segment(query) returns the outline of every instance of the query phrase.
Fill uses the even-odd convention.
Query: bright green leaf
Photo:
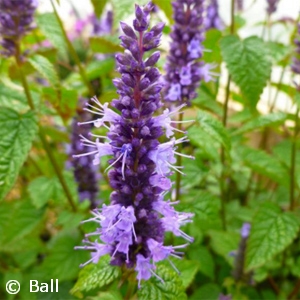
[[[0,200],[3,199],[12,187],[25,160],[31,147],[33,139],[35,138],[37,131],[37,124],[36,119],[33,113],[29,112],[25,114],[20,114],[13,110],[8,108],[0,108],[1,113],[0,116],[0,154],[1,152],[0,161]]]
[[[180,275],[179,275],[182,281],[182,286],[183,284],[184,289],[188,288],[193,281],[198,271],[199,271],[200,265],[198,262],[199,261],[193,261],[184,259],[182,260],[176,260],[174,259],[173,261],[176,267],[180,272]]]
[[[172,8],[171,1],[166,1],[156,0],[151,1],[160,8],[165,14],[168,19],[170,24],[173,24],[172,12]]]
[[[49,254],[44,260],[40,267],[43,274],[43,280],[49,280],[52,278],[58,279],[59,281],[72,280],[76,278],[80,269],[80,264],[90,259],[89,251],[75,251],[74,247],[82,244],[82,237],[78,232],[74,231],[60,231],[51,241],[49,247]]]
[[[0,250],[5,251],[12,251],[17,252],[22,251],[22,242],[28,240],[28,238],[24,239],[24,237],[33,231],[41,221],[43,217],[44,213],[44,209],[37,209],[27,200],[21,200],[23,201],[4,202],[1,204],[0,215]],[[26,249],[29,249],[38,245],[37,241],[35,239],[33,245],[26,244]]]
[[[72,289],[70,293],[78,296],[82,298],[82,293],[97,289],[98,291],[102,287],[109,284],[113,281],[120,276],[120,268],[110,265],[110,258],[108,255],[100,258],[99,262],[96,264],[90,264],[85,267],[80,271],[78,280]]]
[[[280,208],[273,203],[267,203],[269,202],[263,204],[254,219],[252,225],[246,251],[246,270],[249,271],[262,265],[273,258],[277,254],[283,251],[296,237],[299,230],[299,221],[291,212],[282,212]]]
[[[234,135],[239,134],[241,134],[259,129],[269,126],[278,125],[282,123],[286,120],[287,116],[285,113],[277,112],[279,113],[273,113],[266,115],[261,115],[257,117],[251,119],[246,123],[242,126],[233,132]]]
[[[220,231],[212,230],[208,232],[211,239],[211,246],[214,251],[215,252],[220,255],[232,266],[233,266],[233,257],[229,255],[231,254],[230,253],[237,250],[240,239],[241,239],[239,233],[227,232]]]
[[[231,141],[228,133],[226,129],[222,124],[222,123],[215,118],[211,115],[203,111],[199,111],[197,115],[197,121],[198,121],[200,125],[200,129],[201,129],[207,133],[214,139],[225,147],[225,149],[229,151],[231,147]]]
[[[141,300],[159,299],[160,300],[186,300],[187,298],[181,280],[176,272],[170,267],[169,268],[162,264],[157,266],[155,271],[158,276],[164,280],[164,282],[162,282],[156,278],[152,277],[149,281],[142,281],[141,287],[138,291],[138,299]]]
[[[225,62],[234,82],[240,87],[242,93],[251,109],[255,109],[260,96],[270,76],[271,68],[271,61],[270,61],[268,49],[262,39],[255,37],[250,37],[244,40],[240,40],[237,36],[230,35],[225,37],[221,41],[221,51]]]
[[[46,57],[40,55],[36,55],[28,59],[32,66],[46,79],[47,79],[52,86],[57,87],[60,85],[59,78],[54,67],[51,63]]]
[[[67,58],[67,52],[66,50],[67,48],[63,33],[61,29],[57,19],[54,13],[46,13],[39,15],[36,17],[36,21],[38,25],[38,26],[46,37],[54,46],[64,58]]]
[[[107,0],[91,0],[92,4],[94,8],[95,16],[96,14],[97,18],[101,18],[100,17],[107,2]]]
[[[107,38],[105,37],[91,37],[90,40],[90,46],[91,50],[98,53],[107,54],[118,52],[123,52],[123,48],[118,44],[113,42]]]
[[[287,171],[279,161],[274,157],[261,150],[241,146],[239,149],[240,154],[246,165],[256,172],[269,178],[282,185],[287,186],[289,185],[289,177]]]

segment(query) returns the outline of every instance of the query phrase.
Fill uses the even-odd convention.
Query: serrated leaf
[[[57,19],[54,13],[45,13],[40,15],[36,16],[36,21],[38,25],[38,26],[46,37],[54,46],[65,59],[67,59],[67,53],[66,49],[67,49],[66,43],[64,38],[63,33],[60,27]]]
[[[49,254],[44,260],[40,267],[43,274],[43,280],[49,280],[53,278],[57,279],[60,281],[72,280],[76,278],[80,269],[79,266],[82,262],[89,260],[89,255],[88,251],[75,251],[74,247],[81,244],[82,236],[76,231],[70,230],[72,231],[62,231],[57,234],[50,242],[49,247]]]
[[[286,168],[284,168],[282,164],[274,157],[261,150],[254,149],[246,147],[240,147],[239,151],[240,151],[242,157],[246,165],[248,166],[256,172],[269,178],[280,184],[285,186],[289,186],[289,176]]]
[[[174,22],[172,16],[172,8],[171,1],[167,1],[153,0],[152,2],[160,8],[165,14],[168,19],[170,24],[173,24]]]
[[[94,10],[95,14],[97,17],[98,18],[100,17],[107,2],[107,0],[91,0]]]
[[[242,93],[251,109],[255,109],[260,96],[270,76],[271,68],[271,63],[268,50],[263,40],[257,37],[250,37],[244,40],[240,40],[237,36],[230,35],[225,37],[221,40],[221,49],[222,55],[233,80],[240,88]]]
[[[268,47],[269,54],[274,64],[279,62],[285,58],[288,54],[292,52],[292,49],[284,44],[272,41],[270,41],[266,43],[267,49]]]
[[[199,111],[197,115],[197,120],[200,124],[200,128],[211,136],[215,140],[223,145],[227,151],[229,151],[231,147],[231,141],[228,133],[220,121],[219,121],[211,115],[203,111]]]
[[[273,203],[267,203],[269,202],[264,203],[253,220],[250,235],[247,246],[246,255],[246,270],[249,271],[262,265],[273,258],[277,254],[283,251],[296,237],[299,230],[299,221],[291,212],[282,212],[279,206]]]
[[[34,56],[28,59],[28,60],[31,64],[44,78],[48,80],[51,85],[57,88],[60,85],[59,78],[54,67],[51,63],[46,57],[39,55],[34,55]]]
[[[180,279],[177,274],[174,270],[169,268],[162,264],[160,264],[155,271],[156,273],[164,282],[159,281],[158,279],[153,277],[149,280],[141,283],[141,287],[138,291],[138,300],[147,300],[151,299],[160,300],[186,300],[187,297],[184,291],[184,288]]]
[[[92,290],[99,289],[104,286],[109,284],[119,277],[121,273],[119,268],[114,266],[110,265],[110,257],[107,255],[102,257],[96,265],[92,263],[83,268],[79,273],[79,277],[76,283],[70,292],[72,294],[79,296],[81,296],[83,292],[88,292]]]
[[[35,116],[33,112],[29,112],[25,114],[20,114],[13,110],[8,108],[0,108],[1,113],[0,116],[0,154],[1,152],[0,161],[0,200],[3,199],[12,187],[25,160],[31,147],[33,139],[35,138],[38,128]]]
[[[123,50],[123,48],[118,44],[114,43],[108,39],[104,37],[100,37],[96,36],[98,37],[92,37],[89,39],[90,45],[91,50],[98,53],[107,54],[118,52],[122,52]]]
[[[257,117],[251,119],[246,123],[242,126],[233,132],[233,135],[241,134],[252,131],[269,126],[276,125],[280,124],[286,120],[287,116],[287,114],[279,112],[278,113],[274,113],[266,115],[261,115]]]
[[[37,209],[31,204],[29,200],[21,200],[23,201],[4,202],[1,204],[0,215],[0,251],[22,251],[22,248],[20,248],[21,242],[27,234],[29,234],[41,221],[43,217],[44,213],[44,209]],[[30,250],[30,246],[27,243],[26,248]],[[26,238],[25,241],[29,239]]]

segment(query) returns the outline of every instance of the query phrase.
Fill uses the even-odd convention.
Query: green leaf
[[[266,115],[261,115],[257,117],[251,119],[245,124],[244,125],[233,132],[233,135],[241,134],[252,131],[269,126],[276,125],[278,125],[282,123],[286,120],[287,116],[287,114],[279,112],[278,113],[274,113]]]
[[[89,80],[92,80],[104,75],[106,75],[113,71],[115,67],[115,62],[113,58],[107,58],[104,60],[95,60],[91,62],[91,63],[87,65],[86,70],[87,76]]]
[[[192,300],[215,300],[221,299],[219,297],[220,293],[221,295],[222,289],[216,284],[212,283],[208,283],[203,285],[198,289],[195,292],[189,299]]]
[[[203,55],[203,59],[205,62],[212,63],[219,63],[219,65],[222,61],[221,53],[220,48],[220,42],[222,35],[221,31],[214,29],[213,29],[206,32],[206,36],[204,41],[203,42],[203,47],[210,50],[213,49],[213,51],[205,51]]]
[[[40,267],[43,274],[43,280],[49,280],[53,278],[57,279],[60,281],[72,280],[76,278],[80,269],[80,264],[86,261],[90,258],[88,251],[75,251],[74,247],[82,244],[82,237],[77,231],[71,230],[69,231],[61,231],[50,241],[49,246],[49,254],[44,260]]]
[[[123,48],[120,45],[113,42],[108,39],[109,38],[103,37],[91,37],[89,40],[91,50],[98,53],[108,54],[118,52],[123,52]]]
[[[91,0],[94,10],[95,14],[98,17],[96,18],[100,18],[100,17],[107,2],[107,0]]]
[[[138,299],[141,300],[159,299],[160,300],[186,300],[187,297],[184,291],[184,288],[180,279],[177,274],[174,270],[169,268],[162,264],[159,264],[154,272],[165,282],[162,282],[156,278],[152,277],[149,281],[144,281],[141,283],[141,287],[138,291]]]
[[[180,272],[180,275],[179,275],[182,281],[182,286],[183,284],[184,289],[188,288],[193,281],[198,271],[199,271],[200,265],[198,262],[199,261],[193,261],[184,259],[180,260],[176,260],[176,262],[175,259],[173,260],[176,267]]]
[[[173,24],[172,12],[172,8],[171,1],[167,1],[153,0],[152,2],[160,8],[165,14],[168,19],[170,24]]]
[[[100,258],[99,262],[96,264],[92,263],[86,266],[80,271],[78,280],[70,292],[72,294],[81,297],[83,292],[89,292],[89,291],[102,288],[102,287],[111,283],[121,275],[119,268],[114,266],[110,265],[110,257],[107,255]]]
[[[28,60],[31,64],[43,77],[49,81],[49,83],[55,87],[59,87],[60,83],[59,78],[54,67],[50,61],[45,57],[40,55],[36,55],[28,59]]]
[[[233,266],[233,259],[230,255],[231,252],[237,250],[240,239],[240,235],[238,233],[219,231],[214,230],[210,230],[209,235],[211,239],[211,246],[214,251],[215,252],[220,255],[232,266]]]
[[[1,113],[0,116],[0,134],[1,138],[0,143],[0,200],[4,198],[6,194],[10,191],[27,156],[37,132],[37,124],[35,116],[31,111],[25,114],[20,114],[13,110],[8,108],[0,108]]]
[[[271,68],[271,62],[269,58],[269,54],[268,49],[262,39],[255,37],[250,37],[244,40],[240,40],[237,36],[230,35],[225,37],[221,40],[221,49],[222,55],[233,80],[240,88],[242,93],[251,109],[255,109],[260,96],[270,76]]]
[[[38,25],[38,26],[46,37],[54,46],[62,56],[66,59],[67,59],[67,50],[66,52],[67,47],[63,34],[57,19],[54,13],[46,13],[39,15],[36,17],[36,21]]]
[[[215,275],[214,268],[215,270],[215,264],[214,259],[211,253],[206,246],[201,246],[193,244],[189,246],[188,255],[190,259],[195,260],[199,262],[200,266],[199,272],[205,275],[214,281]]]
[[[239,151],[240,151],[240,155],[244,161],[246,165],[256,172],[269,178],[280,184],[285,186],[289,186],[289,176],[286,168],[284,168],[282,164],[274,157],[261,150],[254,149],[240,146]]]
[[[119,24],[120,20],[124,20],[126,19],[134,13],[135,8],[134,4],[143,5],[147,4],[147,2],[143,0],[137,0],[133,2],[132,0],[121,0],[123,1],[115,0],[110,0],[111,3],[113,7],[114,17],[114,25],[115,27],[119,26]]]
[[[28,238],[24,239],[24,237],[33,231],[41,221],[43,217],[44,213],[44,209],[37,209],[27,200],[21,200],[23,201],[4,202],[1,204],[0,215],[0,251],[11,251],[18,252],[23,251],[21,245],[23,240],[27,240]],[[25,249],[30,249],[31,245],[27,244]],[[34,241],[37,245],[36,241]]]
[[[199,111],[197,115],[197,121],[198,121],[200,125],[200,129],[201,129],[207,133],[214,139],[218,142],[222,144],[227,151],[229,151],[231,147],[231,141],[228,133],[226,129],[222,124],[222,123],[215,118],[211,115],[203,111]]]
[[[273,258],[277,254],[281,252],[292,243],[292,242],[296,237],[299,230],[299,221],[291,212],[282,212],[279,206],[269,202],[264,203],[253,220],[252,226],[246,252],[246,270],[249,271],[262,265]]]
[[[276,42],[272,41],[270,41],[266,43],[266,45],[267,47],[271,58],[274,64],[275,64],[279,62],[285,58],[286,56],[292,52],[292,49],[281,43]]]

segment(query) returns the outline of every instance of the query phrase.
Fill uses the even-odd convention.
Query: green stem
[[[41,126],[39,126],[39,136],[42,142],[44,148],[46,152],[49,157],[51,163],[64,191],[69,202],[74,212],[77,210],[75,205],[70,191],[66,183],[58,164],[57,163],[49,145],[46,139],[46,136]],[[22,64],[20,60],[20,50],[19,46],[17,46],[15,59],[18,67],[22,83],[28,103],[32,111],[36,110],[33,101],[27,81],[22,69]]]
[[[180,199],[180,192],[181,182],[182,174],[179,172],[177,172],[176,177],[176,192],[175,201]],[[179,155],[177,160],[177,164],[180,168],[182,164],[182,156]],[[182,151],[182,144],[179,144],[178,151],[180,154]],[[182,112],[179,116],[179,121],[182,121],[183,119],[183,114]],[[178,129],[181,130],[182,130],[182,123],[178,123]]]
[[[69,39],[65,30],[62,22],[57,11],[53,2],[53,0],[50,0],[53,10],[63,34],[65,40],[69,51],[73,58],[75,62],[78,67],[80,75],[83,81],[88,89],[90,96],[96,95],[95,94],[94,90],[88,79],[84,69],[81,64],[80,60],[72,44]]]
[[[290,177],[290,209],[291,211],[294,210],[295,206],[295,173],[296,153],[296,142],[297,136],[299,129],[299,110],[298,107],[295,116],[295,125],[292,143],[291,154],[291,158]]]

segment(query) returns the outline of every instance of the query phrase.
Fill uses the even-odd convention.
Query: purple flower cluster
[[[238,281],[242,279],[246,279],[244,275],[244,265],[247,241],[250,233],[251,228],[251,224],[249,223],[244,223],[242,227],[240,232],[241,236],[241,240],[237,251],[235,255],[234,269],[233,270],[232,274],[236,281]]]
[[[204,0],[177,0],[172,3],[173,7],[173,16],[175,23],[173,26],[171,35],[172,41],[170,47],[170,53],[167,58],[166,68],[166,74],[165,78],[166,84],[164,91],[165,96],[165,100],[180,103],[185,103],[190,104],[190,101],[197,96],[196,89],[198,87],[200,80],[211,81],[213,73],[210,72],[211,66],[198,61],[203,55],[203,48],[202,43],[204,39],[203,32],[204,34],[204,20],[203,16],[204,8]]]
[[[267,13],[270,15],[274,13],[275,12],[276,12],[279,0],[267,0],[267,5],[268,3],[267,9]]]
[[[239,12],[243,11],[244,9],[244,0],[236,0],[236,7]]]
[[[7,57],[12,56],[16,54],[16,46],[20,41],[23,36],[29,31],[33,29],[32,23],[33,21],[33,16],[38,4],[36,0],[0,0],[0,34],[2,38],[0,45],[2,46],[3,50],[0,51],[1,54]]]
[[[296,52],[294,58],[293,56],[292,67],[291,65],[292,70],[295,74],[300,75],[300,22],[298,25],[298,30],[297,37],[294,42],[296,46]],[[297,88],[300,92],[300,83],[297,83]]]
[[[98,19],[94,14],[91,19],[93,27],[93,34],[98,36],[108,34],[110,34],[112,30],[113,26],[113,11],[109,10],[104,16],[99,19]]]
[[[216,0],[211,0],[209,5],[207,6],[206,13],[206,17],[204,21],[204,25],[206,30],[213,29],[223,30],[223,24],[219,15],[219,8],[218,1]]]
[[[172,125],[171,115],[178,113],[182,106],[171,112],[167,108],[161,115],[153,116],[162,105],[159,94],[162,88],[160,71],[154,67],[160,56],[159,52],[153,52],[148,58],[144,58],[144,54],[158,46],[164,25],[160,23],[149,29],[149,17],[152,6],[151,2],[144,7],[136,6],[133,28],[122,22],[121,25],[124,35],[120,36],[121,44],[125,49],[125,53],[116,55],[117,64],[121,77],[113,81],[120,98],[111,101],[115,111],[108,107],[108,103],[101,104],[96,97],[92,98],[93,104],[87,104],[86,110],[100,116],[96,120],[81,123],[92,124],[96,127],[103,126],[108,129],[107,137],[95,135],[95,142],[82,137],[83,144],[90,147],[91,151],[75,156],[82,157],[93,155],[93,164],[98,165],[102,156],[110,155],[114,157],[109,160],[108,173],[110,184],[114,191],[110,195],[111,204],[93,211],[94,218],[86,221],[93,221],[99,224],[99,228],[88,236],[97,236],[95,241],[84,240],[87,245],[75,248],[93,250],[91,259],[86,264],[92,262],[96,263],[100,257],[110,253],[112,265],[125,265],[129,268],[136,268],[138,281],[147,280],[153,275],[160,279],[155,272],[155,263],[170,257],[180,257],[183,252],[177,252],[177,248],[183,248],[187,245],[175,246],[163,246],[165,232],[170,231],[190,242],[194,240],[179,228],[192,220],[193,213],[177,212],[173,206],[179,202],[164,201],[164,197],[173,185],[168,177],[175,171],[181,172],[181,169],[173,165],[176,161],[175,155],[183,155],[176,152],[176,146],[188,139],[184,138],[178,139],[173,138],[175,128]],[[164,143],[160,143],[158,139],[163,136],[165,131],[166,138],[172,138]]]
[[[78,185],[78,192],[80,201],[89,200],[92,208],[96,208],[98,203],[97,198],[99,192],[98,183],[99,178],[100,180],[100,175],[98,172],[98,167],[93,164],[93,160],[91,156],[73,157],[75,155],[82,153],[83,151],[87,151],[87,147],[82,144],[81,139],[89,139],[89,132],[92,128],[92,124],[85,126],[78,126],[78,122],[87,122],[92,120],[93,118],[92,114],[82,109],[84,99],[80,99],[79,104],[77,111],[77,115],[73,118],[72,122],[71,131],[71,142],[68,153],[70,156],[67,166],[73,170],[76,181]]]

